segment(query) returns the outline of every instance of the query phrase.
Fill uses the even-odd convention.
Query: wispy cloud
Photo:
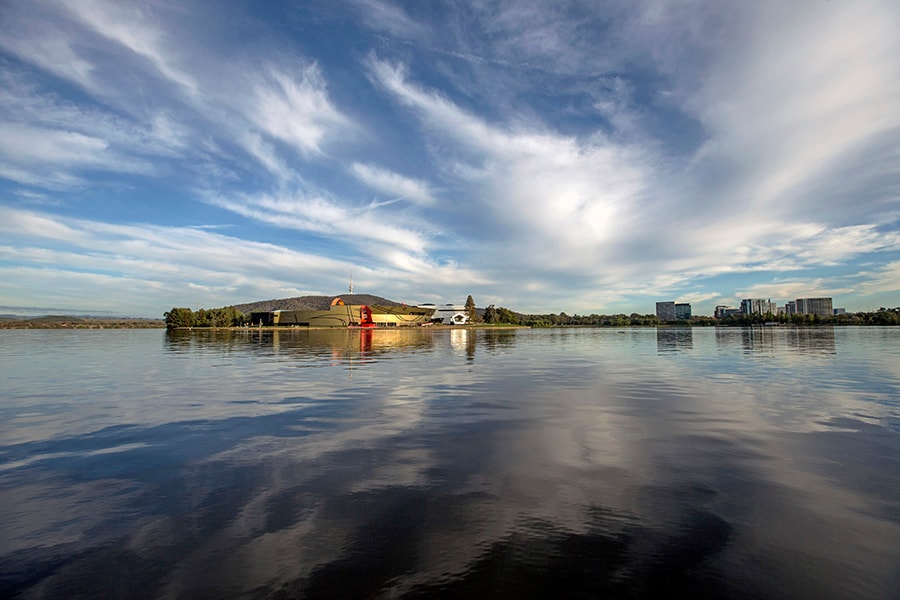
[[[304,153],[318,153],[323,139],[330,128],[346,126],[348,122],[329,101],[325,83],[316,65],[308,65],[302,71],[299,78],[293,78],[284,73],[274,71],[258,85],[254,93],[255,105],[251,118],[260,130]]]
[[[843,161],[853,160],[853,154],[876,142],[883,133],[900,127],[900,113],[892,108],[900,101],[900,66],[894,58],[900,51],[900,40],[889,32],[895,27],[885,13],[885,4],[873,3],[842,4],[822,10],[806,6],[765,3],[749,11],[750,25],[720,50],[718,61],[711,67],[702,89],[687,101],[711,135],[698,155],[699,164],[727,161],[732,169],[727,194],[737,205],[776,212],[781,215],[797,216],[809,210],[821,213],[823,208],[807,189],[827,189]]]
[[[836,297],[852,291],[852,287],[836,285],[820,277],[797,277],[795,278],[779,279],[766,283],[755,284],[746,288],[739,290],[735,298],[735,302],[742,298],[765,298],[772,299],[780,304],[799,298],[816,297]]]
[[[422,300],[423,289],[462,281],[469,284],[484,283],[476,273],[451,263],[438,264],[426,258],[397,249],[381,249],[382,261],[372,268],[356,261],[351,250],[331,256],[302,252],[274,244],[254,242],[200,228],[145,225],[118,225],[81,219],[67,219],[43,213],[0,207],[0,232],[9,243],[0,246],[0,293],[12,305],[26,305],[28,297],[42,299],[41,305],[113,309],[125,294],[132,314],[155,316],[160,307],[169,308],[189,300],[205,306],[219,306],[271,297],[334,293],[344,288],[350,272],[359,288],[370,284],[373,291],[409,301]],[[44,285],[49,277],[55,282],[51,290]]]
[[[900,261],[893,261],[873,271],[865,271],[858,274],[861,280],[858,286],[859,292],[865,296],[870,296],[878,294],[896,294],[900,293]]]
[[[396,173],[368,164],[354,163],[351,167],[351,173],[366,185],[373,189],[389,195],[390,197],[424,205],[430,205],[436,202],[430,185],[426,182],[406,177]]]
[[[367,206],[351,209],[323,197],[296,192],[274,196],[265,194],[246,196],[225,197],[215,196],[209,198],[209,202],[243,216],[286,229],[309,232],[329,237],[343,237],[347,245],[356,245],[361,242],[372,241],[420,254],[425,250],[426,241],[417,231],[392,224],[391,218],[381,218],[373,208]]]
[[[138,5],[82,0],[68,4],[46,22],[32,16],[44,13],[40,5],[15,4],[1,45],[24,60],[73,82],[102,104],[76,106],[50,91],[32,75],[6,70],[2,78],[13,90],[3,92],[5,113],[20,128],[43,127],[46,131],[26,131],[29,142],[20,153],[6,153],[5,173],[23,183],[59,188],[80,183],[85,168],[123,172],[146,172],[149,164],[143,158],[179,159],[179,170],[216,163],[227,168],[245,169],[246,156],[252,157],[280,182],[297,178],[297,159],[322,154],[324,143],[350,128],[350,121],[331,103],[324,78],[315,63],[285,53],[260,56],[241,56],[235,61],[216,55],[210,48],[192,47],[189,38],[173,35],[174,8],[163,5]],[[67,163],[51,173],[32,164],[42,160]],[[22,142],[16,131],[2,132],[8,146]],[[55,40],[56,55],[50,56],[46,40]]]
[[[377,31],[384,32],[406,39],[421,39],[426,37],[428,33],[428,28],[412,18],[400,7],[390,3],[377,0],[353,0],[361,17],[361,22],[367,26]]]
[[[6,161],[33,168],[56,164],[61,167],[92,168],[101,168],[105,170],[139,172],[148,170],[148,166],[131,161],[125,161],[113,151],[105,140],[75,132],[20,126],[0,125],[0,156]]]
[[[758,56],[752,47],[741,68],[760,70],[740,84],[773,91],[752,108],[750,91],[717,89],[700,113],[713,135],[685,172],[671,171],[666,158],[653,149],[610,139],[598,132],[577,139],[553,133],[540,121],[523,127],[524,120],[511,113],[506,123],[489,123],[463,110],[446,97],[410,82],[407,67],[371,56],[368,64],[373,81],[420,117],[423,131],[443,153],[434,160],[466,188],[465,195],[476,200],[480,217],[494,219],[481,242],[489,246],[491,236],[499,238],[506,249],[504,265],[509,276],[525,280],[536,272],[579,274],[590,288],[599,284],[633,290],[642,279],[648,289],[683,286],[717,274],[744,272],[787,272],[844,262],[863,254],[896,249],[897,236],[870,223],[833,227],[819,206],[790,195],[823,173],[833,161],[892,123],[898,113],[887,110],[895,90],[868,84],[879,79],[871,73],[860,75],[845,67],[822,69],[797,84],[787,72],[764,84],[767,49]],[[843,63],[866,62],[882,76],[900,82],[883,46],[871,47],[854,37],[842,44],[852,54]],[[796,108],[816,103],[813,95],[828,89],[833,78],[845,81],[847,89],[809,115]],[[738,51],[747,54],[746,46],[725,53],[729,60],[713,66],[713,83],[733,72]],[[814,60],[814,25],[803,24],[803,55],[793,60]],[[697,187],[706,178],[728,177],[729,190]],[[734,98],[735,117],[717,117],[722,99]],[[875,108],[876,122],[857,127],[870,104]],[[745,118],[760,115],[772,127],[760,129]],[[631,127],[624,104],[614,108]],[[842,15],[832,15],[826,24],[836,28]],[[709,194],[722,194],[717,206],[710,205]],[[718,143],[727,148],[724,154],[712,151]],[[723,166],[722,160],[734,160],[734,165]],[[714,219],[701,212],[711,209]],[[653,275],[642,271],[650,265]]]
[[[179,154],[173,143],[174,132],[163,116],[147,126],[94,109],[79,107],[62,100],[54,94],[44,93],[23,75],[14,71],[6,71],[1,78],[6,87],[0,93],[0,112],[5,122],[0,128],[0,166],[9,178],[26,184],[53,189],[62,189],[84,183],[84,171],[106,171],[116,173],[147,174],[157,170],[150,158],[172,158]]]
[[[511,123],[505,127],[490,124],[464,111],[445,98],[410,83],[402,66],[372,59],[370,63],[373,75],[382,86],[419,114],[426,132],[440,137],[441,143],[434,143],[446,151],[450,142],[453,155],[436,157],[439,166],[452,172],[478,207],[465,208],[493,221],[492,235],[500,234],[506,243],[511,240],[527,244],[535,251],[529,262],[536,267],[543,261],[570,260],[573,253],[588,251],[593,259],[616,234],[615,219],[625,217],[624,204],[639,195],[642,187],[642,156],[638,149],[613,144],[601,136],[593,136],[584,141],[543,131],[539,126],[529,131]],[[458,162],[469,166],[461,169]]]
[[[165,31],[158,27],[152,15],[139,5],[99,0],[73,0],[63,5],[76,19],[97,34],[119,44],[128,50],[149,61],[156,70],[166,79],[175,83],[191,94],[198,93],[198,83],[182,69],[178,66],[178,58],[173,52],[174,46]]]
[[[0,20],[0,47],[27,62],[85,88],[94,87],[94,64],[88,59],[83,57],[76,47],[75,38],[78,34],[78,27],[72,28],[57,10],[48,10],[46,5],[13,2],[4,7],[4,19]],[[42,14],[43,18],[38,19],[32,18],[37,14]],[[39,10],[35,8],[44,8],[46,12]]]

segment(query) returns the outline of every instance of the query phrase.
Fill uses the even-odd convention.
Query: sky
[[[275,298],[346,293],[347,289],[409,303],[463,303],[471,294],[480,308],[492,304],[527,313],[654,313],[656,301],[690,302],[696,315],[749,298],[790,299],[827,296],[849,311],[900,306],[900,4],[894,0],[729,2],[694,0],[616,2],[314,0],[303,2],[4,0],[0,5],[0,313],[62,311],[156,317],[176,306],[209,308]]]

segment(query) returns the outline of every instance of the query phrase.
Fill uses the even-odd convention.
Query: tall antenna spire
[[[353,291],[352,272],[351,270],[350,275],[349,293],[352,294],[353,292]]]

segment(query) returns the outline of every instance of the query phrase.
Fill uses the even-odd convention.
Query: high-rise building
[[[662,321],[670,321],[676,319],[676,313],[675,302],[656,302],[656,316]]]
[[[714,315],[716,319],[723,319],[728,317],[734,315],[740,314],[740,309],[731,306],[723,305],[718,305],[715,309]]]
[[[675,313],[675,318],[678,320],[688,320],[692,318],[691,309],[691,305],[688,303],[675,303],[674,307]]]
[[[771,313],[772,314],[776,314],[776,306],[770,299],[743,299],[741,302],[741,313],[748,315],[756,314],[763,315]]]
[[[823,297],[821,298],[802,298],[795,301],[797,313],[802,314],[824,316],[833,316],[832,297]]]

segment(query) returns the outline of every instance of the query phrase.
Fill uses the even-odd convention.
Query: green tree
[[[240,326],[244,324],[247,320],[247,315],[246,315],[232,306],[229,306],[224,309],[227,322],[232,326]]]
[[[502,323],[513,324],[519,324],[520,320],[518,315],[511,310],[503,307],[496,308],[498,322]]]
[[[475,302],[472,296],[468,295],[465,305],[465,309],[468,321],[473,323],[476,322],[478,317]]]
[[[167,328],[171,329],[185,327],[193,327],[195,324],[195,320],[193,312],[190,308],[179,307],[175,307],[163,314],[165,319]]]
[[[499,318],[498,313],[494,306],[495,305],[489,305],[485,310],[483,317],[485,323],[491,324],[499,322]]]

